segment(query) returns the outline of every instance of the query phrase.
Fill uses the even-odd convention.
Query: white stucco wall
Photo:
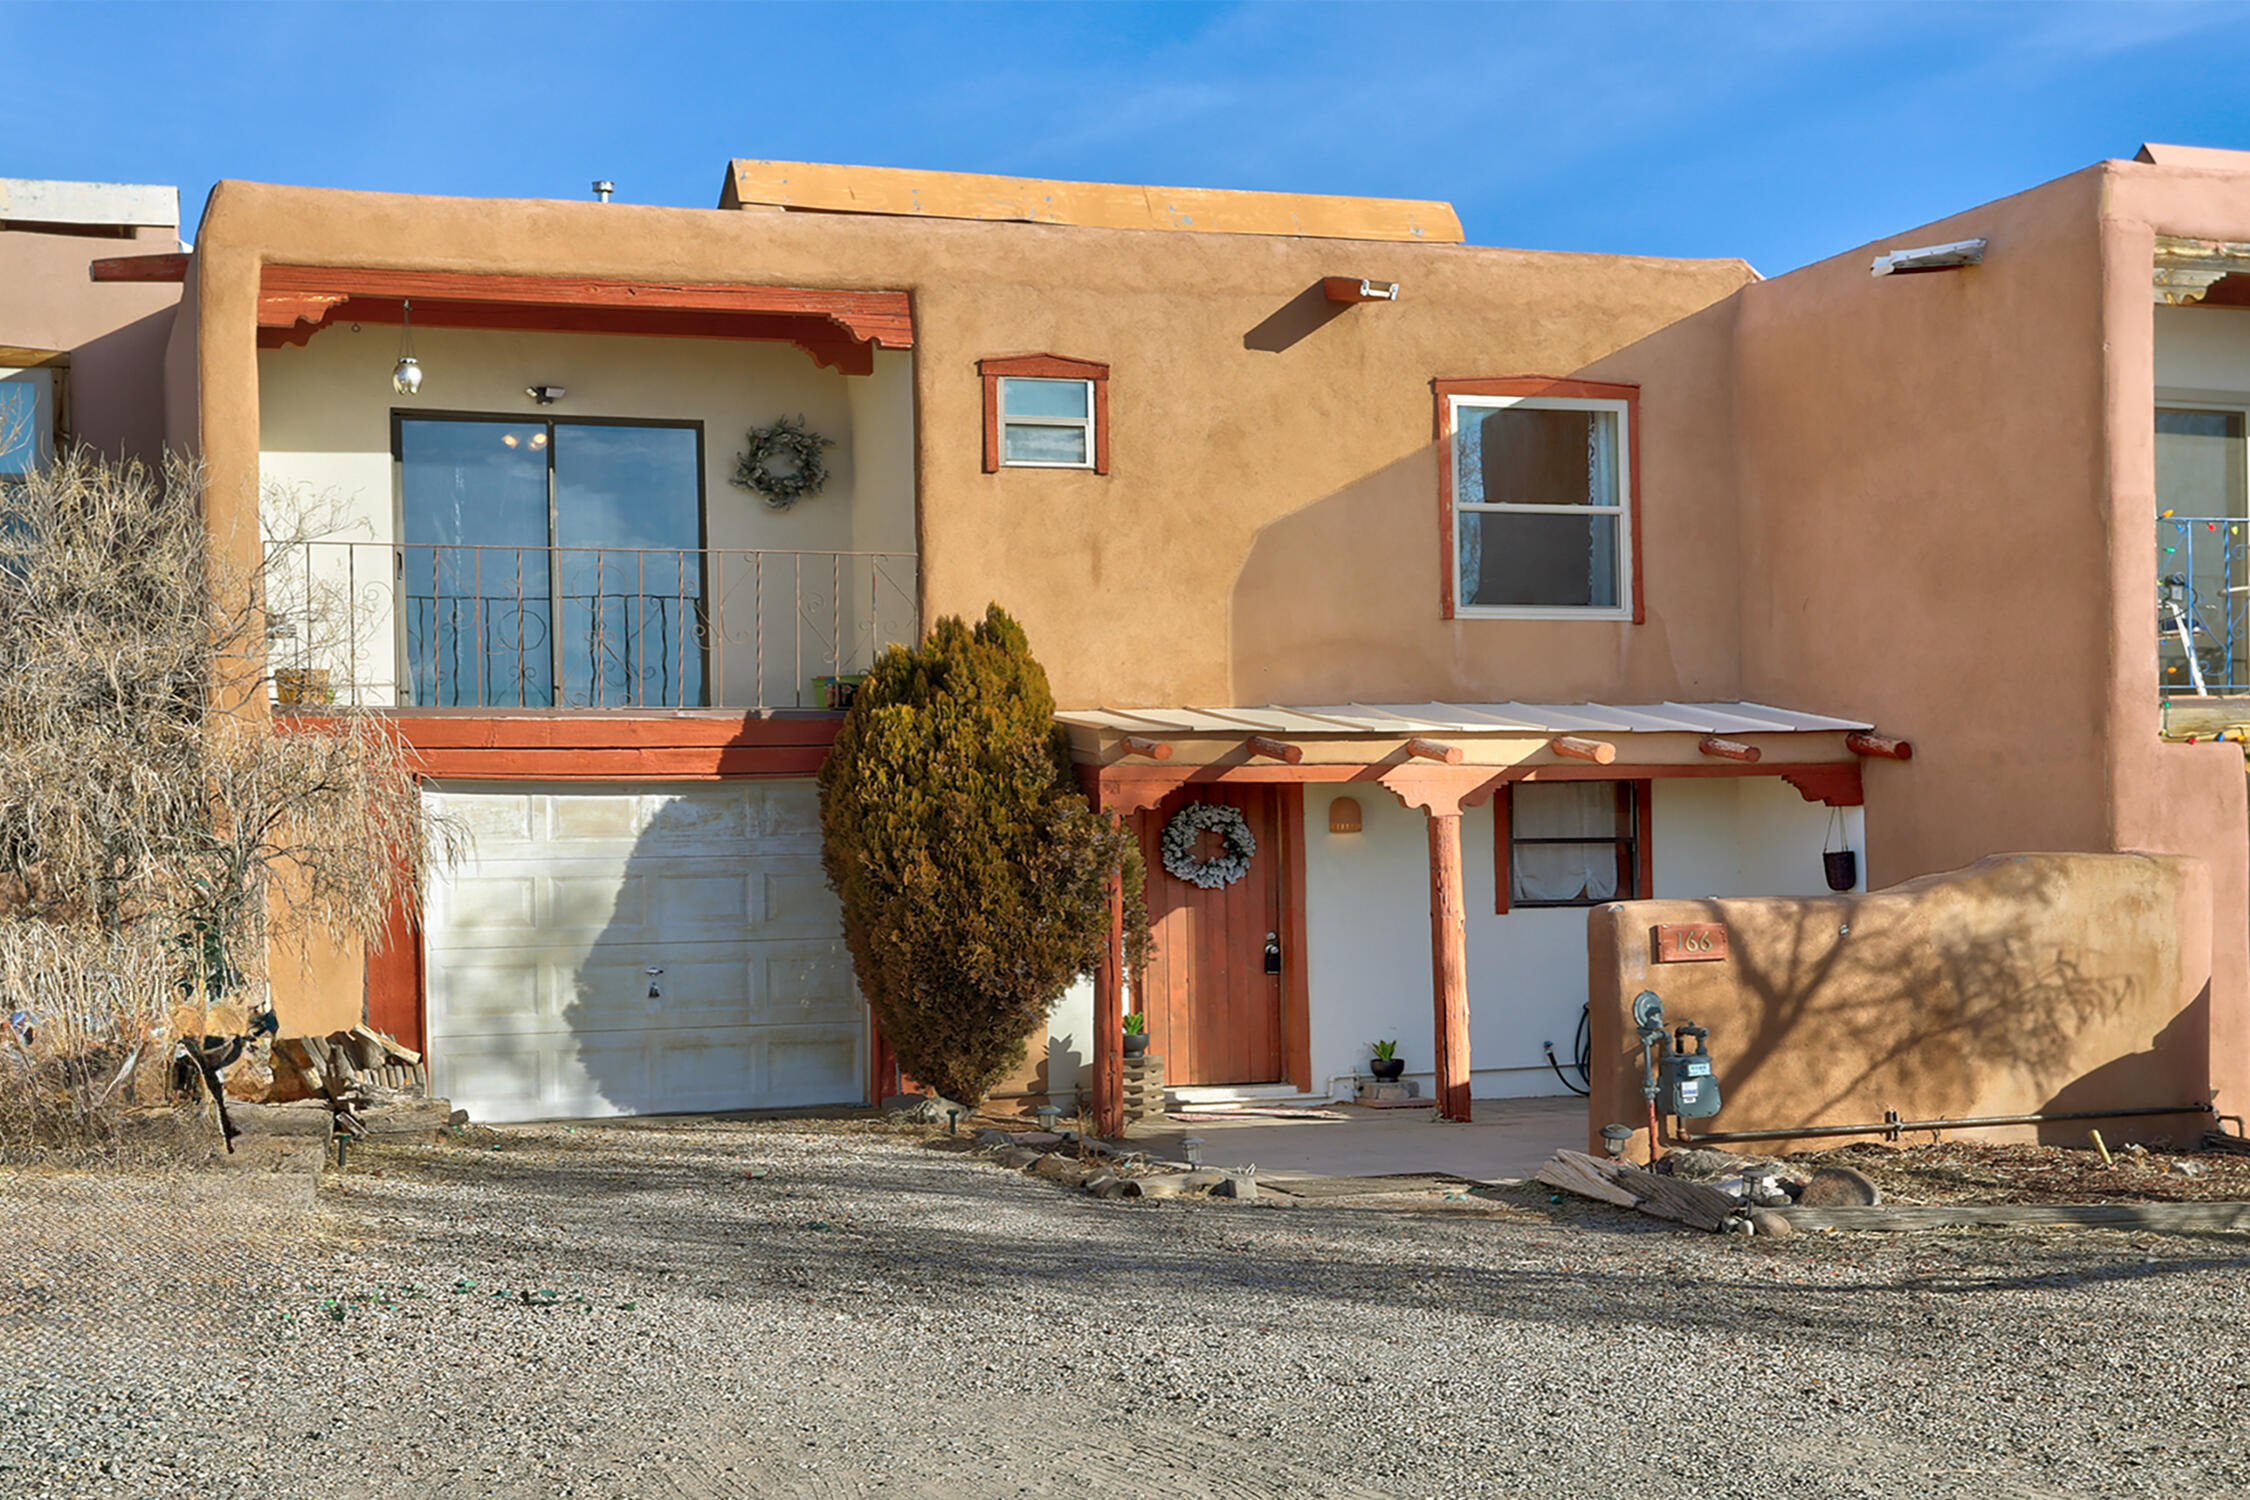
[[[1366,1064],[1370,1041],[1396,1038],[1412,1078],[1433,1085],[1434,1023],[1430,981],[1427,833],[1424,815],[1368,790],[1314,786],[1306,795],[1308,964],[1314,1077],[1343,1091]],[[1586,912],[1572,907],[1495,912],[1494,815],[1489,805],[1467,811],[1463,825],[1473,1095],[1489,1099],[1564,1093],[1540,1048],[1550,1040],[1567,1064],[1586,997]],[[1663,896],[1810,895],[1827,889],[1820,855],[1831,809],[1810,803],[1777,777],[1675,779],[1655,783],[1652,816],[1653,895]],[[1328,833],[1328,805],[1339,794],[1358,798],[1365,831],[1354,836]],[[1841,824],[1850,848],[1865,848],[1859,809],[1847,809]]]
[[[2159,398],[2250,398],[2250,308],[2154,307],[2155,329],[2154,373]]]
[[[647,419],[703,423],[708,547],[819,554],[914,550],[912,355],[879,351],[872,376],[851,378],[817,366],[800,349],[772,342],[416,329],[413,342],[427,378],[418,397],[398,397],[388,380],[400,346],[397,328],[345,326],[317,333],[306,346],[260,352],[261,470],[271,514],[279,488],[338,524],[336,539],[368,544],[357,572],[380,574],[396,534],[397,499],[391,445],[391,413]],[[708,594],[723,601],[730,638],[723,667],[729,704],[757,702],[758,670],[753,625],[763,627],[766,700],[791,691],[796,679],[833,671],[839,625],[845,670],[857,670],[885,629],[912,639],[914,564],[910,554],[885,564],[894,586],[872,587],[863,562],[825,557],[765,560],[762,582],[744,558],[714,562]],[[782,512],[730,482],[747,430],[798,414],[836,445],[825,452],[831,477],[824,491]],[[391,701],[391,640],[387,628],[366,633],[358,662],[372,702]],[[541,409],[524,392],[533,383],[565,386],[563,401]],[[316,550],[332,583],[342,572],[342,548]]]

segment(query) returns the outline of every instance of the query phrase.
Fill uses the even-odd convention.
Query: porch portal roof
[[[1397,737],[1436,734],[1495,735],[1511,737],[1601,734],[1690,734],[1712,736],[1855,732],[1872,730],[1873,724],[1744,702],[1612,705],[1599,703],[1537,704],[1512,702],[1496,703],[1347,704],[1307,706],[1137,708],[1066,711],[1056,716],[1066,726],[1120,734],[1196,736],[1288,735]]]
[[[1806,796],[1844,806],[1860,802],[1860,758],[1911,759],[1912,744],[1874,734],[1870,723],[1750,703],[1563,704],[1427,703],[1204,708],[1200,707],[1073,710],[1057,714],[1082,775],[1108,806],[1124,811],[1153,803],[1173,789],[1200,782],[1375,782],[1419,804],[1474,804],[1513,780],[1764,775],[1787,779]]]

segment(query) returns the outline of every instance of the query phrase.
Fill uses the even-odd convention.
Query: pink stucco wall
[[[131,239],[50,232],[31,227],[0,228],[0,346],[64,351],[70,355],[71,433],[104,453],[155,458],[166,442],[164,356],[181,290],[177,284],[93,283],[88,268],[94,259],[176,251],[180,245],[173,227],[142,228]]]

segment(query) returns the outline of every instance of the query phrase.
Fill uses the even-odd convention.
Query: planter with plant
[[[1405,1060],[1396,1056],[1397,1041],[1393,1040],[1379,1040],[1370,1044],[1372,1055],[1370,1070],[1375,1079],[1386,1082],[1397,1082],[1405,1071]]]
[[[1123,1053],[1128,1058],[1140,1057],[1146,1053],[1149,1041],[1145,1028],[1145,1017],[1142,1013],[1136,1012],[1123,1016]]]

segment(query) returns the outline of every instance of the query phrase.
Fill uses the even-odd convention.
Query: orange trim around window
[[[1614,899],[1649,899],[1653,893],[1653,846],[1652,781],[1634,780],[1630,782],[1634,804],[1634,890]],[[1501,915],[1510,914],[1512,891],[1512,795],[1516,784],[1512,782],[1499,788],[1492,797],[1495,833],[1494,856],[1496,883],[1495,912]]]
[[[1110,473],[1108,386],[1110,366],[1106,363],[1048,354],[985,358],[978,362],[983,398],[984,473],[995,473],[1002,467],[998,388],[1001,377],[1016,377],[1087,380],[1093,383],[1093,472],[1104,475]]]
[[[1641,441],[1638,423],[1639,386],[1544,376],[1519,376],[1490,378],[1432,379],[1435,410],[1434,434],[1439,458],[1441,577],[1442,619],[1457,618],[1455,519],[1452,500],[1452,445],[1448,428],[1449,398],[1457,396],[1539,396],[1624,401],[1627,406],[1627,512],[1630,547],[1629,587],[1631,602],[1631,624],[1645,624],[1642,578],[1641,471]]]

